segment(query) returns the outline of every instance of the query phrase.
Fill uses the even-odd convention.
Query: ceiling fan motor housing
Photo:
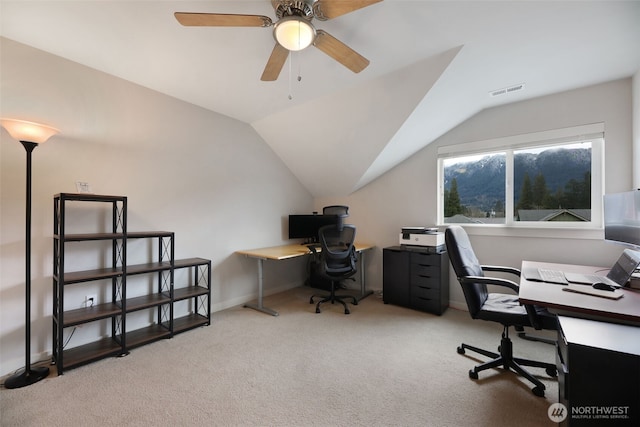
[[[272,4],[274,8],[277,18],[281,19],[288,16],[297,16],[302,17],[310,21],[313,17],[313,11],[310,3],[303,0],[272,0]]]

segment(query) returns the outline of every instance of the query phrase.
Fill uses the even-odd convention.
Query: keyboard
[[[563,272],[558,270],[556,270],[537,268],[540,275],[541,280],[545,282],[563,284],[568,284],[568,283]]]

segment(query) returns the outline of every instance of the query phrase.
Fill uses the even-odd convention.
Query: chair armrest
[[[314,254],[316,254],[318,253],[317,249],[321,249],[321,245],[316,243],[317,244],[312,244],[306,245],[309,250]]]
[[[521,276],[521,272],[519,269],[511,267],[500,266],[488,265],[482,265],[481,268],[485,271],[502,272],[509,273],[515,275],[519,277]]]
[[[516,283],[510,280],[492,277],[480,276],[464,276],[459,278],[460,283],[480,283],[488,285],[494,285],[506,287],[511,289],[517,293],[519,292],[519,285]]]

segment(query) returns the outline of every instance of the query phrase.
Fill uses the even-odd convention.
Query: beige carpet
[[[478,381],[469,380],[468,370],[483,358],[455,353],[460,341],[495,351],[499,342],[501,327],[493,323],[471,320],[468,313],[450,309],[441,317],[382,303],[378,296],[371,296],[352,308],[352,314],[345,317],[339,305],[326,307],[320,315],[307,302],[312,289],[298,288],[266,299],[264,304],[279,311],[281,316],[273,317],[241,306],[213,314],[213,325],[132,350],[127,357],[106,359],[72,370],[22,389],[0,389],[0,422],[1,426],[185,426],[208,425],[233,426],[535,426],[553,425],[547,416],[548,406],[558,400],[557,383],[540,369],[534,371],[547,386],[547,398],[533,396],[528,382],[512,373],[493,370],[482,372]],[[554,362],[554,347],[525,341],[513,336],[516,355]]]

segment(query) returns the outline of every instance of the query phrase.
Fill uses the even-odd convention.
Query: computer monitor
[[[305,239],[305,242],[318,242],[318,231],[322,226],[329,225],[333,225],[338,223],[339,217],[335,215],[319,215],[315,214],[301,215],[298,214],[294,215],[289,215],[289,239]]]
[[[606,194],[603,199],[604,203],[604,228],[605,240],[630,246],[636,250],[640,250],[640,189],[626,192]]]

